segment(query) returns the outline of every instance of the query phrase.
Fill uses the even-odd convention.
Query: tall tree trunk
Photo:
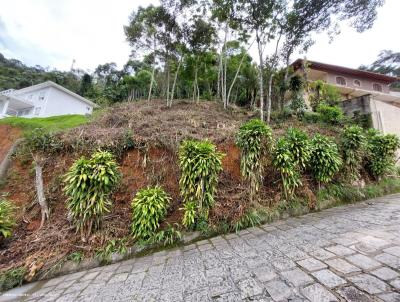
[[[262,44],[258,31],[256,31],[256,36],[258,48],[259,58],[259,79],[260,99],[260,118],[263,122],[264,120],[264,95],[263,78],[263,74],[264,70],[263,65],[263,55]]]
[[[237,69],[233,80],[230,86],[227,97],[227,103],[229,104],[231,92],[233,88],[238,76],[241,69],[241,67],[247,54],[247,51],[251,48],[254,43],[255,40],[253,40],[253,41],[247,49],[247,50],[243,55],[241,58],[241,60]]]
[[[271,108],[272,87],[273,72],[277,64],[278,60],[278,55],[277,57],[279,45],[282,36],[282,32],[280,32],[279,36],[276,43],[275,50],[274,54],[272,58],[270,75],[269,76],[269,87],[267,101],[267,120],[268,124],[270,122]]]
[[[172,88],[171,93],[170,99],[169,102],[169,107],[173,106],[172,105],[173,99],[174,99],[174,95],[177,79],[180,69],[183,58],[183,56],[182,56],[179,61],[177,69],[175,74]]]
[[[170,72],[169,61],[168,58],[166,62],[167,76],[167,83],[166,94],[166,98],[167,106],[169,106],[170,90]]]
[[[152,94],[153,82],[154,82],[155,70],[155,66],[154,64],[152,71],[151,80],[149,89],[148,98],[148,102],[150,102]]]
[[[42,173],[44,160],[40,155],[34,155],[33,158],[34,158],[35,178],[35,184],[38,203],[41,209],[41,221],[40,228],[42,228],[44,224],[45,220],[49,218],[49,211],[47,202],[45,197],[44,190],[43,181],[43,177]]]

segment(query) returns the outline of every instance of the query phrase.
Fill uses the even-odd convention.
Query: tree
[[[151,5],[145,8],[139,7],[138,11],[131,13],[129,25],[125,26],[124,28],[127,39],[132,47],[132,56],[137,56],[142,50],[148,54],[153,52],[152,73],[148,97],[148,101],[150,101],[153,87],[158,56],[168,57],[169,51],[173,43],[172,38],[172,32],[176,29],[174,19],[167,11],[164,7]]]
[[[400,52],[394,52],[390,50],[382,50],[379,54],[377,59],[369,66],[363,65],[358,68],[360,69],[385,74],[387,75],[400,77]],[[392,84],[392,86],[400,88],[400,80],[399,82]]]

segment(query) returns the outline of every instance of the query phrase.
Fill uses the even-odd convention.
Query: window
[[[360,87],[361,86],[361,82],[358,80],[354,80],[354,86]]]
[[[40,92],[39,97],[39,101],[41,101],[45,99],[45,93],[44,92]]]
[[[382,86],[382,85],[375,83],[373,85],[373,90],[375,91],[382,92],[383,91]]]
[[[33,114],[38,115],[39,115],[41,110],[41,107],[36,107],[35,109],[35,113]]]
[[[346,86],[346,81],[344,77],[338,76],[340,77],[336,77],[336,83],[339,85]]]

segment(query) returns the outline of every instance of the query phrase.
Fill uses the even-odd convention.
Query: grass
[[[5,124],[22,129],[25,134],[26,134],[37,128],[42,128],[48,131],[53,132],[73,128],[86,123],[90,120],[88,117],[81,115],[62,115],[58,116],[43,118],[33,118],[11,117],[5,118],[0,120],[0,125]]]
[[[13,288],[17,286],[21,286],[24,280],[24,277],[26,273],[26,269],[22,267],[18,268],[12,269],[1,274],[0,275],[0,292],[8,290]]]

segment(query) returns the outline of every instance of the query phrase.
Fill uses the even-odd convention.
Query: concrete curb
[[[144,246],[137,244],[127,248],[127,252],[124,254],[117,253],[113,253],[109,262],[107,263],[101,263],[97,258],[84,259],[82,262],[78,263],[69,260],[61,264],[61,266],[40,276],[33,281],[41,280],[45,280],[56,277],[64,275],[94,268],[106,265],[115,263],[137,257],[143,252],[148,251],[152,254],[151,249],[162,247],[163,246],[156,245]],[[202,237],[201,232],[191,232],[183,235],[181,242],[178,246],[183,246],[187,244],[197,240]]]
[[[16,140],[12,146],[10,148],[5,157],[0,164],[0,181],[5,179],[7,175],[8,170],[11,164],[12,158],[12,156],[15,152],[18,146],[21,144],[24,139],[20,138],[21,139]]]

